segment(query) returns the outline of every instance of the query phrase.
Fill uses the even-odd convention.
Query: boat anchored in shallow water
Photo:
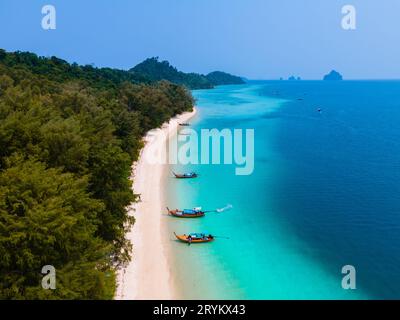
[[[197,178],[198,176],[198,174],[194,172],[186,173],[182,174],[178,174],[174,172],[173,171],[174,176],[178,179],[186,179]]]
[[[178,210],[180,209],[170,210],[167,206],[168,213],[173,216],[181,218],[196,218],[205,216],[205,211],[203,211],[200,207],[198,208],[190,209]]]
[[[190,244],[193,243],[205,243],[213,241],[215,238],[211,234],[199,233],[191,233],[187,235],[186,234],[182,235],[178,235],[174,232],[175,237],[180,241],[183,242]]]
[[[222,208],[221,208],[213,210],[204,211],[201,207],[197,207],[192,209],[188,209],[180,210],[179,209],[171,210],[167,207],[168,214],[175,217],[182,218],[196,218],[205,216],[206,213],[221,213],[232,209],[234,207],[233,206],[229,204]]]

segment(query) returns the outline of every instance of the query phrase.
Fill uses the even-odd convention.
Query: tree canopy
[[[244,82],[241,78],[224,72],[218,71],[212,72],[207,75],[205,75],[194,73],[186,73],[179,71],[167,61],[159,61],[159,57],[155,57],[144,60],[129,71],[134,75],[142,75],[143,77],[153,81],[167,80],[176,84],[183,85],[190,89],[209,89],[218,85],[243,84]]]
[[[156,82],[143,76],[127,71],[70,64],[56,57],[46,58],[23,52],[9,53],[0,49],[0,299],[110,299],[114,296],[116,267],[129,261],[133,245],[125,238],[126,231],[135,221],[127,215],[126,207],[137,199],[131,188],[130,173],[132,162],[136,160],[143,144],[142,137],[149,130],[157,127],[178,113],[191,110],[194,102],[190,93],[182,86],[165,81]],[[44,290],[41,286],[41,268],[45,265],[53,265],[57,271],[57,290]]]
[[[231,74],[219,71],[215,71],[210,73],[205,77],[214,85],[235,85],[244,84],[245,82],[243,79],[237,76],[231,75]]]

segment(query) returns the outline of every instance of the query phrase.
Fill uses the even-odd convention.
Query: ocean
[[[189,220],[166,217],[168,246],[171,252],[172,280],[179,289],[178,297],[185,299],[400,299],[400,81],[347,81],[335,82],[313,81],[253,81],[243,85],[218,87],[214,89],[193,91],[199,115],[192,121],[192,128],[199,132],[203,129],[255,129],[255,171],[249,176],[235,176],[236,165],[172,165],[171,170],[180,172],[195,171],[200,174],[199,178],[191,180],[178,180],[168,177],[166,183],[166,203],[172,208],[192,208],[201,205],[206,211],[232,204],[233,209],[220,213],[210,213],[204,218]],[[208,232],[221,237],[209,244],[188,246],[175,240],[174,233]],[[342,289],[342,268],[346,265],[353,265],[356,271],[356,290]]]

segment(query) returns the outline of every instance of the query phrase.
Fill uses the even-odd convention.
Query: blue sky
[[[254,79],[270,79],[295,75],[307,79],[319,79],[332,68],[340,71],[347,79],[400,78],[400,1],[396,0],[200,0],[62,0],[0,0],[0,47],[10,51],[18,50],[30,51],[47,56],[55,55],[72,62],[127,69],[148,57],[155,56],[168,60],[181,70],[205,73],[215,70],[222,70]],[[347,4],[355,5],[357,12],[357,29],[348,31],[341,29],[341,7]],[[41,7],[47,4],[55,5],[57,12],[57,30],[46,30],[41,29]]]

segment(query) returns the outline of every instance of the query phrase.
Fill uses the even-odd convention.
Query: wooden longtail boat
[[[205,243],[210,242],[214,240],[214,238],[212,235],[208,235],[203,233],[190,233],[189,235],[183,234],[185,235],[177,235],[174,231],[174,234],[178,240],[189,244],[194,243]]]
[[[182,174],[178,174],[174,172],[173,171],[174,176],[178,179],[186,179],[197,178],[198,176],[198,174],[194,172],[186,173]]]
[[[190,126],[190,123],[179,123],[179,126]]]
[[[188,209],[180,210],[179,209],[171,210],[167,207],[168,213],[173,216],[175,217],[182,218],[197,218],[205,216],[205,212],[201,210],[201,208]]]

